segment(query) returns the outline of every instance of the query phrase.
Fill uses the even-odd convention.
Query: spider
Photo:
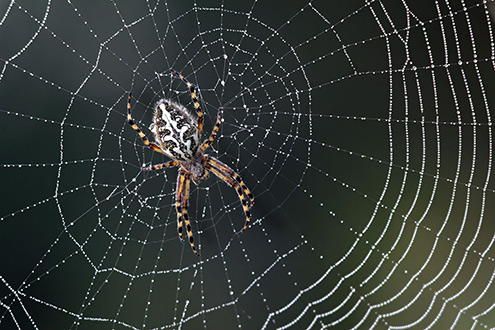
[[[247,227],[250,221],[250,209],[254,203],[254,197],[243,181],[239,174],[222,162],[215,158],[204,154],[205,149],[210,146],[218,132],[221,124],[222,108],[218,109],[216,122],[209,138],[200,145],[199,142],[203,127],[203,114],[196,96],[195,86],[177,71],[169,69],[175,74],[186,84],[189,89],[193,103],[197,113],[197,126],[195,123],[193,117],[184,106],[169,99],[160,99],[155,106],[153,123],[150,128],[154,135],[156,143],[151,142],[135,123],[131,115],[131,92],[128,97],[127,108],[128,122],[141,138],[146,146],[173,159],[167,162],[141,168],[147,171],[159,170],[168,167],[180,166],[177,182],[175,203],[177,215],[177,228],[180,239],[183,243],[183,223],[185,225],[189,242],[193,252],[199,257],[195,245],[187,209],[191,178],[197,186],[201,180],[209,179],[209,170],[227,184],[235,189],[242,204],[246,218],[244,227],[240,230],[241,234]],[[249,207],[245,195],[250,199]]]

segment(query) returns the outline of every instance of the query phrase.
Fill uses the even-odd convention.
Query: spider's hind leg
[[[210,133],[210,137],[205,141],[203,143],[200,148],[200,152],[202,152],[207,148],[210,146],[210,145],[214,140],[219,130],[221,123],[222,119],[222,115],[223,109],[221,108],[219,108],[217,112],[217,119],[211,134]]]
[[[203,113],[201,109],[200,105],[197,99],[197,95],[195,90],[195,86],[188,81],[182,74],[175,70],[171,68],[170,70],[175,74],[186,84],[190,91],[192,101],[197,112],[198,120],[198,127],[199,135],[200,137],[202,133],[203,123]]]
[[[131,115],[131,93],[129,93],[127,105],[127,116],[128,122],[131,126],[138,134],[142,139],[145,145],[154,150],[163,154],[165,154],[165,152],[158,146],[154,143],[150,142],[148,138],[146,136],[141,130],[135,123]]]

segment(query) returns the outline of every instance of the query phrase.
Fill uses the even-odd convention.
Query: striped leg
[[[248,196],[251,201],[251,207],[254,203],[254,197],[253,195],[248,188],[244,183],[241,177],[232,169],[228,166],[222,162],[212,157],[208,157],[207,162],[211,164],[222,171],[227,173],[236,180],[238,184],[242,187],[243,192]]]
[[[206,148],[210,147],[209,146],[213,141],[219,130],[221,123],[222,113],[223,109],[221,108],[219,108],[217,114],[217,119],[215,125],[209,138],[202,144],[200,148],[200,152],[203,152]]]
[[[175,74],[186,84],[190,91],[192,100],[198,116],[198,127],[199,135],[200,137],[202,133],[203,123],[203,113],[200,107],[195,90],[195,86],[188,81],[185,77],[175,70],[171,68],[170,70]]]
[[[166,167],[172,167],[180,165],[181,164],[177,161],[168,161],[170,162],[160,164],[143,167],[142,169],[146,171],[150,171],[159,170]]]
[[[147,146],[154,150],[163,154],[165,154],[165,153],[160,147],[153,143],[149,141],[149,140],[145,135],[134,122],[134,121],[131,115],[131,93],[129,93],[127,107],[127,112],[128,122],[131,126],[138,134],[142,139],[146,146]]]
[[[196,249],[195,247],[194,240],[190,223],[187,209],[188,205],[189,192],[190,184],[190,180],[191,174],[186,172],[185,177],[185,186],[183,194],[183,216],[186,227],[189,242],[194,253],[198,256],[199,256],[199,254]]]
[[[177,222],[177,226],[179,237],[182,242],[184,241],[183,236],[182,230],[183,226],[182,219],[182,194],[184,186],[185,176],[185,170],[181,168],[177,181],[176,194],[176,202]]]
[[[242,233],[247,227],[250,221],[251,215],[249,209],[247,205],[247,201],[244,196],[243,189],[240,184],[240,183],[235,180],[226,173],[221,170],[215,166],[212,162],[209,162],[207,166],[214,174],[226,183],[232,187],[234,187],[242,204],[245,214],[246,220],[244,226],[240,232]],[[209,158],[210,160],[213,158]]]

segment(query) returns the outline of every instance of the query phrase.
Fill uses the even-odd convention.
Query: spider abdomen
[[[192,117],[183,106],[168,99],[160,99],[155,106],[154,123],[152,129],[156,140],[159,144],[162,150],[169,154],[171,158],[182,161],[187,161],[191,160],[195,157],[199,143],[199,132],[196,124]]]

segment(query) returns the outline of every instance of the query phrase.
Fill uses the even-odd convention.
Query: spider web
[[[44,1],[0,1],[0,109],[2,193],[0,215],[0,328],[5,329],[233,329],[315,328],[362,329],[445,328],[478,329],[495,327],[494,270],[494,207],[492,110],[494,106],[495,54],[492,1],[443,0],[433,1],[151,1]],[[175,68],[196,86],[205,117],[204,139],[211,132],[218,107],[225,109],[219,135],[207,152],[237,170],[256,197],[251,225],[243,234],[244,214],[235,190],[213,176],[191,189],[189,212],[200,257],[178,239],[174,201],[178,168],[145,173],[140,167],[169,160],[146,147],[126,121],[126,97],[133,91],[132,111],[135,121],[149,137],[154,102],[166,96],[193,109],[189,91],[168,69]]]

